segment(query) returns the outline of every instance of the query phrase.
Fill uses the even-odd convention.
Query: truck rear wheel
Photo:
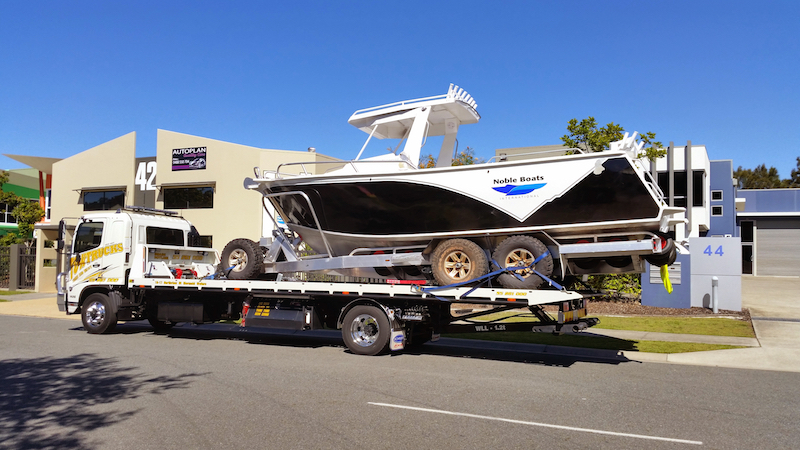
[[[83,325],[85,330],[91,334],[104,334],[113,331],[117,322],[117,317],[115,312],[113,312],[110,298],[106,295],[101,293],[94,293],[89,295],[83,303],[81,315]]]
[[[263,261],[263,253],[259,244],[251,240],[241,238],[230,241],[224,248],[221,255],[221,269],[228,279],[237,280],[242,280],[255,278],[260,272]]]
[[[359,305],[354,307],[345,315],[342,327],[342,336],[345,344],[352,353],[363,355],[378,355],[387,351],[391,334],[391,329],[388,318],[380,308],[368,305]]]
[[[440,285],[447,285],[472,280],[488,273],[488,260],[483,249],[475,243],[466,239],[449,239],[438,244],[431,256],[431,266],[434,277]]]

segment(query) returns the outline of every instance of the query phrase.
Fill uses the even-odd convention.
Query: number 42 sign
[[[151,191],[156,190],[156,186],[154,184],[154,178],[155,180],[157,166],[156,161],[150,161],[148,162],[140,162],[138,165],[135,177],[135,184],[139,187],[141,191]]]

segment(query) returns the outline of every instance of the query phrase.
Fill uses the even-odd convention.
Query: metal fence
[[[5,289],[18,289],[29,290],[35,288],[36,256],[36,248],[22,245],[15,245],[8,247],[0,247],[0,288]]]
[[[35,289],[36,260],[36,247],[20,247],[19,256],[19,272],[18,288],[24,290]]]

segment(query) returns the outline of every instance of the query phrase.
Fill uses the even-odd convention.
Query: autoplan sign
[[[172,149],[172,171],[206,169],[206,161],[207,147],[194,147],[192,148],[188,148]]]

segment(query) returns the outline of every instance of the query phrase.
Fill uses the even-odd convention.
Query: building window
[[[742,221],[740,224],[741,229],[740,230],[741,241],[747,243],[754,243],[754,221]]]
[[[687,175],[685,171],[673,171],[674,181],[674,196],[672,200],[675,207],[687,207]],[[665,197],[669,200],[669,191],[670,187],[669,172],[658,172],[657,182]]]
[[[722,216],[723,214],[723,207],[721,206],[712,206],[711,211],[711,216]]]
[[[721,190],[715,190],[711,191],[711,200],[714,201],[722,201],[723,199],[723,191]]]
[[[692,202],[692,206],[698,207],[702,207],[704,202],[704,181],[705,175],[704,171],[700,170],[700,171],[692,171],[693,180],[692,178],[693,191],[692,193],[693,197]]]
[[[10,213],[14,210],[11,206],[5,203],[0,203],[0,223],[13,224],[17,223],[16,218]]]
[[[688,176],[686,171],[674,171],[674,206],[681,207],[687,207],[688,203]],[[692,171],[692,206],[703,206],[704,198],[704,188],[705,172],[701,170],[696,171]],[[669,172],[659,172],[657,175],[657,184],[668,199],[670,185]]]
[[[46,222],[50,222],[51,218],[51,197],[52,189],[48,189],[46,190],[45,199],[45,220]]]
[[[214,187],[210,186],[202,187],[187,187],[165,188],[163,190],[164,207],[167,209],[186,209],[213,208]]]
[[[125,190],[110,190],[108,191],[87,191],[83,192],[84,211],[90,211],[113,210],[123,208],[124,204]]]

